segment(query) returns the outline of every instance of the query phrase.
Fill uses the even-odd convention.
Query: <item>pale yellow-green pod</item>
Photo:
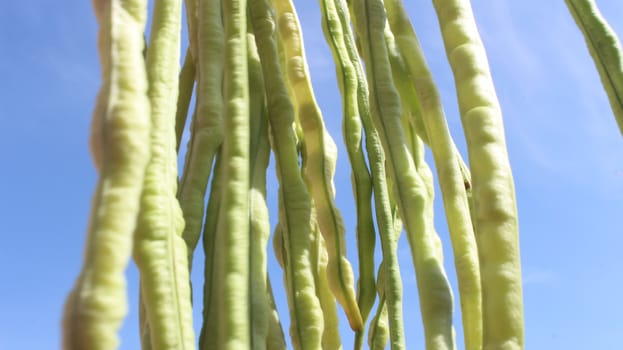
[[[215,251],[218,257],[215,261],[216,285],[219,301],[216,306],[219,319],[215,349],[232,350],[251,348],[250,299],[250,260],[251,240],[249,234],[250,135],[248,60],[247,33],[247,2],[243,0],[225,0],[221,1],[225,42],[224,51],[224,79],[223,83],[224,111],[224,133],[222,153],[222,176],[220,185],[222,188],[221,209],[219,213]]]
[[[344,141],[351,166],[351,179],[356,209],[356,228],[357,250],[359,261],[359,274],[357,282],[357,300],[363,322],[366,322],[376,296],[375,290],[374,261],[375,235],[371,201],[373,185],[365,158],[363,143],[363,130],[358,98],[359,98],[359,82],[356,69],[349,55],[345,41],[345,35],[350,35],[350,28],[346,26],[346,34],[342,25],[338,8],[340,4],[332,0],[319,0],[322,16],[322,26],[326,40],[332,51],[336,68],[336,75],[342,98],[342,126]],[[356,339],[362,339],[363,328],[356,333]],[[343,7],[339,8],[344,11]]]
[[[565,0],[565,1],[576,23],[584,36],[587,46],[600,76],[603,86],[608,96],[612,110],[621,132],[623,135],[623,49],[620,41],[616,34],[601,13],[594,0]]]
[[[323,312],[324,326],[322,337],[322,349],[333,350],[342,349],[341,339],[339,329],[336,300],[329,287],[326,270],[328,261],[328,255],[325,243],[318,226],[317,221],[314,220],[314,224],[312,233],[311,252],[311,262],[312,266],[315,270],[314,275],[316,291]]]
[[[455,349],[452,320],[453,312],[453,299],[451,289],[443,267],[443,258],[440,253],[439,240],[427,211],[427,206],[432,200],[424,181],[406,146],[406,140],[401,121],[402,110],[399,95],[394,85],[384,34],[386,19],[383,3],[379,0],[354,0],[352,3],[355,20],[355,28],[361,40],[363,56],[366,66],[366,73],[370,89],[370,104],[373,118],[380,135],[385,153],[388,172],[394,183],[395,199],[404,223],[413,259],[418,285],[427,287],[419,288],[420,303],[426,338],[426,349]]]
[[[468,0],[433,0],[442,34],[448,60],[453,71],[462,123],[467,143],[472,182],[472,195],[481,277],[483,312],[483,350],[507,350],[524,349],[523,305],[517,212],[513,179],[506,148],[502,114],[493,83],[485,50]]]
[[[94,0],[93,4],[99,25],[98,45],[102,70],[102,82],[93,114],[90,145],[96,167],[99,171],[99,178],[91,206],[83,265],[74,286],[65,303],[63,319],[62,347],[66,350],[100,350],[116,349],[119,344],[117,333],[127,312],[125,269],[131,256],[133,234],[135,227],[146,168],[150,153],[150,106],[147,94],[148,84],[143,56],[144,42],[143,35],[147,13],[145,0]]]
[[[355,70],[357,82],[357,104],[365,136],[365,144],[373,183],[376,219],[383,255],[383,262],[385,269],[384,293],[389,331],[389,339],[392,349],[405,349],[402,298],[402,283],[397,253],[397,237],[394,226],[395,222],[391,203],[391,195],[389,183],[391,179],[386,174],[386,160],[379,133],[374,124],[371,116],[368,87],[361,62],[359,56],[355,38],[351,26],[348,8],[344,0],[334,0],[335,6],[340,22],[345,46],[350,60]],[[364,341],[363,332],[358,332],[355,337],[355,349],[362,349]],[[398,234],[402,228],[402,224],[399,225]]]
[[[416,161],[422,145],[418,145],[422,135],[426,135],[434,157],[453,249],[456,272],[458,281],[466,350],[478,350],[482,348],[482,304],[478,258],[478,254],[463,176],[459,161],[462,161],[449,131],[440,97],[424,56],[401,0],[385,0],[390,28],[386,26],[386,38],[394,79],[404,107],[403,114],[403,124],[409,143]]]
[[[324,322],[319,301],[315,293],[315,286],[310,259],[311,212],[311,199],[301,176],[299,168],[295,133],[293,128],[295,112],[286,87],[279,62],[275,31],[276,25],[272,9],[267,0],[250,0],[249,10],[259,56],[261,62],[267,101],[271,147],[275,155],[276,171],[279,182],[279,224],[282,231],[284,276],[291,320],[290,333],[294,349],[321,349],[321,341]]]
[[[368,345],[371,350],[384,350],[390,337],[390,331],[388,321],[388,316],[385,293],[386,286],[385,265],[385,261],[380,263],[377,276],[377,288],[379,299],[376,313],[370,323],[368,334]]]
[[[199,337],[199,350],[215,349],[216,344],[216,340],[218,329],[217,325],[219,321],[218,312],[216,305],[218,305],[220,296],[217,291],[216,270],[216,260],[218,257],[216,243],[218,222],[220,216],[222,192],[221,180],[223,160],[220,149],[216,154],[210,193],[206,210],[202,234],[202,243],[205,257],[204,266],[203,305],[203,321]]]
[[[178,91],[181,19],[181,0],[156,0],[154,6],[149,46],[146,58],[146,63],[149,85],[148,93],[151,105],[151,158],[147,168],[134,242],[134,259],[139,269],[141,294],[149,329],[151,345],[153,349],[195,349],[195,343],[192,318],[192,309],[186,244],[181,237],[184,225],[181,209],[176,198],[177,186],[177,158],[175,125]]]
[[[268,324],[268,333],[266,341],[266,348],[272,350],[286,350],[285,336],[284,335],[283,330],[279,316],[275,305],[274,296],[269,278],[267,276],[267,282],[266,282],[268,290],[267,291],[270,307],[269,317]]]
[[[186,53],[179,77],[179,92],[177,104],[175,124],[176,142],[176,148],[179,153],[180,144],[186,123],[190,105],[190,103],[194,90],[196,72],[196,68],[189,48]]]
[[[250,172],[249,207],[250,268],[249,274],[250,312],[249,322],[251,329],[251,350],[262,350],[267,349],[267,339],[269,331],[269,320],[271,308],[267,283],[267,245],[270,234],[269,212],[266,200],[266,173],[269,161],[270,149],[268,134],[268,124],[263,79],[261,65],[252,31],[252,27],[248,24],[247,31],[247,38],[249,94],[250,137],[249,148]]]
[[[329,285],[334,295],[345,311],[352,329],[357,331],[364,328],[354,288],[354,276],[350,263],[346,258],[345,230],[343,220],[334,200],[335,190],[333,182],[337,152],[336,146],[324,125],[321,112],[315,100],[303,47],[302,35],[297,15],[291,0],[274,0],[279,36],[283,43],[283,49],[285,56],[285,70],[304,137],[303,151],[306,155],[306,162],[303,167],[302,172],[314,203],[321,232],[326,242],[329,259],[327,270]]]
[[[223,52],[225,43],[221,13],[221,5],[219,1],[201,1],[198,6],[197,37],[197,98],[195,112],[190,127],[190,137],[187,147],[183,173],[181,177],[177,195],[183,212],[186,225],[182,236],[187,244],[189,265],[192,267],[193,254],[200,237],[207,184],[211,174],[215,156],[223,140],[223,118],[224,110],[223,89],[224,57]]]

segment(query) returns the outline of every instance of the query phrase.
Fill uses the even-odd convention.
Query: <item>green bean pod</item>
[[[480,263],[483,306],[483,349],[522,349],[524,345],[522,292],[517,213],[513,180],[507,153],[501,110],[490,73],[485,50],[480,38],[469,0],[433,0],[435,6],[449,63],[453,71],[463,127],[467,143],[472,181],[476,233]]]
[[[396,38],[390,26],[391,21],[387,21],[384,30],[386,44],[393,78],[396,89],[398,91],[403,108],[406,112],[408,122],[412,124],[417,134],[425,143],[429,144],[428,136],[426,128],[424,124],[424,118],[421,105],[406,64],[406,60],[402,55],[397,44]],[[389,5],[391,1],[384,0],[388,12],[390,7]]]
[[[328,255],[325,242],[320,232],[317,222],[314,217],[313,224],[311,262],[314,272],[316,291],[321,307],[323,313],[324,325],[322,336],[322,349],[332,350],[342,349],[338,320],[336,300],[329,287],[327,276]],[[312,215],[314,215],[313,208]]]
[[[183,65],[180,72],[179,81],[179,92],[177,104],[175,124],[176,142],[176,148],[178,153],[189,110],[189,107],[194,88],[196,71],[196,68],[189,49],[187,49]]]
[[[142,292],[139,287],[139,327],[141,346],[141,350],[151,350],[153,347],[151,341],[151,330],[149,326],[148,318],[145,304],[144,297]]]
[[[424,69],[423,75],[430,75],[416,36],[414,40],[416,45],[413,50],[407,49],[403,51],[408,52],[405,59],[400,51],[390,27],[386,26],[385,33],[386,42],[394,81],[402,102],[409,111],[408,115],[409,124],[412,124],[417,136],[427,145],[432,146],[425,123],[427,120],[431,119],[430,113],[438,113],[430,110],[426,117],[415,85],[423,91],[420,95],[425,99],[431,99],[434,95],[438,101],[438,93],[431,76],[418,78],[412,78],[408,68],[407,63],[416,64],[416,67],[420,64],[424,65],[419,69]],[[471,176],[467,167],[453,139],[450,137],[450,141],[452,149],[465,184],[471,181]],[[437,106],[443,115],[443,106]],[[410,42],[408,34],[406,42]],[[429,110],[431,106],[423,106]],[[445,116],[443,116],[445,124]]]
[[[377,311],[372,320],[370,328],[368,335],[368,341],[369,349],[374,350],[385,350],[390,337],[390,330],[388,324],[388,313],[385,296],[382,297],[380,297],[379,302],[377,307]]]
[[[186,13],[186,20],[188,35],[189,43],[188,50],[191,55],[192,61],[197,68],[199,52],[198,51],[198,36],[199,4],[200,0],[184,0],[184,2]]]
[[[390,340],[392,349],[402,349],[406,348],[404,341],[404,335],[400,338],[401,342],[392,339],[392,329],[391,319],[389,315],[391,309],[388,304],[387,292],[392,290],[388,286],[390,270],[388,268],[390,260],[384,258],[379,267],[378,272],[377,285],[376,287],[379,298],[379,302],[377,308],[377,312],[370,325],[368,341],[370,349],[385,349],[388,340]],[[392,223],[391,240],[397,242],[402,232],[403,224],[398,212],[394,197],[390,192],[389,205],[391,207]],[[399,299],[398,307],[402,307],[401,299]],[[396,268],[399,272],[399,267],[396,261]],[[387,187],[394,186],[391,183]],[[387,181],[391,182],[391,178]],[[403,313],[400,313],[401,318]]]
[[[286,82],[286,86],[290,100],[293,101],[295,97],[291,84],[287,84],[288,79],[287,75],[287,71],[285,68],[287,64],[286,56],[284,46],[282,40],[277,39],[277,45],[279,60],[280,67],[282,67],[282,79]],[[304,146],[304,134],[300,122],[298,110],[295,108],[294,122],[292,126],[295,132],[297,148],[298,153],[302,163],[303,159],[302,158]],[[273,0],[271,0],[272,4]]]
[[[271,285],[270,280],[267,275],[267,293],[269,301],[270,309],[268,324],[268,333],[266,341],[266,348],[272,350],[286,350],[285,338],[278,313],[275,305],[274,296]]]
[[[351,178],[353,185],[353,192],[356,208],[356,215],[357,219],[356,232],[359,262],[359,278],[357,284],[357,300],[363,322],[365,323],[375,300],[374,252],[375,242],[375,234],[371,203],[372,195],[372,184],[370,174],[367,167],[362,143],[362,124],[358,104],[358,82],[355,69],[350,59],[344,40],[343,30],[334,0],[319,0],[322,14],[322,26],[325,37],[333,53],[338,81],[342,96],[343,118],[342,126],[345,143],[351,166]]]
[[[177,161],[175,131],[175,111],[177,98],[181,20],[181,0],[160,0],[155,2],[149,49],[147,53],[146,63],[149,82],[149,95],[152,108],[152,131],[151,136],[152,152],[146,175],[143,193],[141,200],[141,211],[138,217],[133,254],[141,275],[141,289],[151,336],[151,343],[154,349],[194,349],[194,340],[188,266],[186,245],[181,237],[184,226],[181,210],[175,196],[177,185]]]
[[[216,348],[221,349],[242,349],[249,348],[251,344],[250,303],[250,238],[249,234],[250,136],[248,59],[247,49],[247,4],[245,0],[225,0],[221,2],[225,37],[224,58],[225,56],[223,89],[224,101],[224,138],[222,151],[223,163],[221,183],[222,191],[220,215],[217,228],[216,249],[218,256],[215,262],[216,288],[220,300],[216,306],[219,317]]]
[[[202,235],[202,243],[205,257],[204,266],[203,309],[203,321],[199,338],[199,350],[215,349],[219,319],[216,305],[218,305],[220,296],[217,291],[216,268],[216,260],[218,256],[216,248],[217,229],[220,215],[222,192],[221,180],[222,176],[222,163],[221,148],[216,154],[210,193],[206,210]]]
[[[366,149],[372,175],[374,193],[376,219],[382,248],[386,280],[384,284],[385,304],[387,308],[390,341],[392,349],[401,349],[405,348],[402,306],[402,284],[398,262],[397,249],[397,239],[394,233],[394,222],[390,200],[390,195],[385,166],[385,156],[378,131],[373,123],[369,103],[369,92],[363,68],[359,56],[356,41],[350,26],[349,12],[345,0],[335,0],[336,9],[342,26],[344,42],[351,62],[355,70],[358,88],[357,95],[358,108],[365,136]],[[356,333],[356,348],[361,348],[363,344],[363,332]]]
[[[425,286],[419,289],[422,316],[424,323],[427,349],[454,349],[454,337],[452,323],[452,293],[443,266],[443,262],[438,249],[439,239],[433,228],[433,223],[427,213],[427,203],[430,199],[423,179],[417,171],[413,161],[405,146],[405,137],[401,122],[401,107],[399,95],[394,87],[388,55],[384,37],[385,11],[382,1],[374,0],[354,0],[353,5],[355,16],[355,27],[361,39],[363,55],[366,65],[366,71],[369,83],[371,110],[376,125],[380,132],[390,174],[395,183],[396,201],[405,224],[407,235],[412,252],[418,285]]]
[[[320,230],[317,218],[317,214],[312,202],[311,224],[312,228],[310,239],[310,261],[313,273],[315,289],[322,311],[323,316],[322,349],[341,349],[341,343],[337,313],[336,300],[329,287],[327,272],[328,259],[328,255],[325,243]],[[305,147],[305,140],[299,120],[296,118],[294,129],[297,135],[297,151],[301,161],[301,168],[305,168],[308,161],[307,155],[304,151]],[[282,257],[288,254],[284,251],[283,239],[281,236],[281,243]],[[275,242],[280,239],[279,234],[282,230],[276,231]],[[284,61],[285,55],[282,55],[281,64],[284,65]],[[291,88],[290,90],[291,98],[293,98]]]
[[[321,339],[324,323],[319,301],[316,295],[313,273],[310,263],[311,207],[311,199],[299,171],[295,132],[292,127],[294,120],[294,109],[289,97],[286,86],[283,80],[278,56],[275,31],[276,23],[270,6],[267,0],[251,0],[250,12],[253,29],[262,67],[268,110],[268,115],[271,146],[275,155],[276,171],[279,182],[279,221],[282,231],[284,250],[286,254],[284,268],[287,294],[290,312],[291,327],[290,332],[295,349],[321,349]]]
[[[417,129],[418,121],[423,121],[435,162],[455,258],[455,265],[458,281],[466,350],[482,349],[482,305],[477,246],[470,214],[467,195],[464,186],[463,175],[457,161],[460,157],[449,131],[440,97],[420,46],[407,14],[400,0],[385,0],[391,32],[386,34],[386,40],[394,42],[395,48],[388,50],[398,56],[392,62],[392,67],[395,71],[394,77],[404,102],[415,100],[421,102],[416,105],[412,103],[408,105],[411,123]],[[417,95],[411,96],[414,91]]]
[[[402,115],[401,119],[405,135],[406,145],[413,160],[415,164],[419,150],[420,145],[417,143],[420,139],[414,125],[411,123],[410,112],[408,109],[404,109]]]
[[[308,160],[302,171],[316,208],[321,232],[326,242],[329,255],[329,263],[327,269],[329,285],[336,298],[344,309],[352,329],[356,331],[363,329],[363,323],[357,303],[352,268],[346,257],[345,230],[342,218],[334,201],[334,188],[333,179],[337,154],[336,146],[325,128],[320,110],[315,100],[305,58],[301,31],[296,12],[290,0],[274,0],[277,18],[279,34],[283,44],[286,57],[286,70],[288,81],[293,93],[298,115],[305,138],[304,151]]]
[[[188,248],[188,259],[192,267],[193,253],[199,240],[204,209],[204,200],[208,181],[212,171],[213,159],[223,140],[223,115],[224,111],[223,98],[224,49],[225,45],[222,19],[221,14],[221,5],[219,1],[200,1],[198,9],[198,45],[197,72],[198,76],[196,113],[191,124],[191,134],[187,149],[183,173],[179,187],[178,196],[186,224],[183,235]]]
[[[384,270],[385,263],[383,261],[379,266],[376,286],[379,299],[376,313],[372,319],[369,327],[368,338],[368,345],[371,350],[383,350],[385,349],[390,337],[390,328],[388,322],[388,309],[386,304],[385,287],[386,278]],[[355,348],[362,348],[362,345],[356,343]]]
[[[582,32],[589,50],[600,76],[602,84],[608,96],[610,104],[621,133],[623,134],[623,50],[619,39],[616,34],[601,13],[594,0],[564,0],[577,25]]]
[[[99,179],[93,199],[88,228],[83,266],[64,307],[62,342],[63,349],[116,349],[119,344],[117,333],[127,312],[125,270],[131,255],[132,237],[135,226],[146,167],[149,160],[150,107],[147,92],[148,86],[142,50],[144,46],[143,35],[146,18],[146,1],[134,0],[96,0],[93,4],[99,27],[99,52],[102,69],[102,85],[98,94],[92,122],[90,144],[95,164],[99,171]]]
[[[249,215],[250,257],[249,265],[251,349],[258,350],[266,349],[269,329],[269,315],[271,311],[268,297],[267,276],[267,245],[270,234],[269,212],[266,201],[266,171],[269,163],[270,147],[268,136],[268,125],[265,101],[264,85],[260,62],[251,25],[247,23],[247,39],[249,86],[250,140],[249,148],[250,170]]]

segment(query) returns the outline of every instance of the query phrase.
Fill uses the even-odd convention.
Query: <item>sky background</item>
[[[623,211],[623,142],[586,46],[563,1],[472,0],[474,11],[486,49],[504,116],[508,149],[517,191],[524,290],[526,349],[619,349],[623,325],[623,303],[618,295],[623,287],[623,263],[619,254],[623,241],[620,218]],[[0,161],[0,230],[0,349],[52,349],[60,347],[60,321],[63,302],[80,270],[90,201],[97,178],[88,150],[88,129],[101,75],[96,50],[96,24],[89,1],[65,0],[61,6],[56,2],[36,0],[26,2],[0,1]],[[350,182],[350,169],[341,138],[341,107],[332,58],[320,28],[320,15],[316,1],[294,1],[299,11],[313,84],[329,130],[340,148],[336,178],[337,200],[347,224],[348,255],[356,270],[353,203]],[[452,79],[431,1],[414,0],[405,2],[439,87],[452,134],[467,159]],[[424,349],[415,280],[408,246],[402,238],[399,251],[404,287],[404,308],[407,348]],[[128,267],[130,313],[121,331],[122,349],[138,349],[136,268]],[[439,194],[436,200],[436,227],[444,243],[446,268],[458,298],[449,238]],[[602,0],[597,3],[618,34],[623,36],[623,1]],[[269,203],[274,224],[277,186],[272,172],[269,183]],[[269,270],[274,286],[281,285],[281,272],[270,251]],[[285,294],[277,288],[276,294],[286,333],[288,328]],[[352,348],[352,336],[341,314],[344,348]],[[455,304],[458,343],[462,347],[459,309]],[[200,268],[193,270],[194,286],[202,286]],[[199,329],[201,320],[197,306],[195,325]]]

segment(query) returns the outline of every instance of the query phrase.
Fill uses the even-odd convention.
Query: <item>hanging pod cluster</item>
[[[454,255],[465,346],[468,350],[523,349],[522,291],[514,185],[507,155],[502,120],[485,53],[468,0],[433,0],[455,83],[469,159],[468,167],[451,136],[439,93],[402,0],[319,0],[322,32],[333,55],[342,102],[343,139],[352,170],[353,215],[343,216],[335,201],[336,144],[328,130],[313,91],[298,17],[293,0],[184,0],[189,46],[180,71],[182,0],[155,0],[147,44],[144,40],[147,0],[92,0],[99,24],[99,47],[103,81],[93,116],[90,145],[100,178],[93,201],[83,267],[66,303],[63,321],[63,349],[115,349],[119,344],[117,333],[127,311],[125,269],[131,257],[140,271],[140,336],[142,349],[285,349],[287,345],[272,291],[281,287],[287,296],[290,342],[295,349],[385,348],[406,349],[403,298],[419,298],[426,350],[455,350],[454,298],[444,264],[442,242],[434,226],[434,181],[439,183]],[[404,295],[398,258],[398,239],[405,232],[416,275],[418,295]],[[200,241],[205,253],[203,286],[191,286],[189,277],[195,250]],[[271,236],[270,214],[278,221],[272,236],[272,250],[282,269],[283,284],[268,276],[267,261]],[[192,318],[191,288],[203,295],[201,331],[195,338]],[[354,333],[354,345],[342,343],[338,322],[338,306],[343,310]],[[346,241],[357,238],[357,272],[346,257]],[[272,153],[279,188],[267,189],[267,171]],[[278,212],[268,213],[267,191],[278,192]],[[180,145],[188,114],[192,116],[188,145]],[[430,149],[437,169],[434,175],[423,154]],[[181,176],[177,175],[179,149],[186,153]],[[344,219],[353,220],[355,233],[346,232]],[[374,261],[377,240],[382,250],[382,261]]]

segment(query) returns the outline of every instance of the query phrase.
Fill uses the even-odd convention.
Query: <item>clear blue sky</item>
[[[619,295],[623,285],[623,261],[618,253],[623,245],[621,218],[623,211],[623,138],[619,132],[586,47],[562,0],[558,1],[473,0],[473,7],[486,48],[504,115],[509,153],[515,177],[520,223],[527,349],[618,349],[623,328],[623,303]],[[50,349],[60,347],[60,318],[64,299],[80,269],[88,212],[96,176],[87,148],[89,122],[101,76],[96,51],[96,27],[89,1],[68,0],[61,3],[37,0],[25,2],[0,1],[0,159],[4,165],[0,173],[0,232],[2,239],[0,258],[0,349]],[[306,48],[313,81],[329,129],[340,148],[336,181],[338,203],[348,225],[349,257],[355,263],[354,222],[347,158],[342,144],[340,125],[341,111],[332,58],[320,30],[319,11],[315,1],[296,1],[303,22]],[[405,1],[441,91],[452,132],[462,151],[464,143],[455,101],[453,82],[430,0]],[[414,275],[406,242],[401,242],[400,259],[403,273],[405,325],[409,349],[423,349],[423,342]],[[122,332],[122,349],[137,349],[137,288],[135,268],[129,268],[131,310]],[[601,0],[598,4],[619,35],[623,35],[623,1]],[[456,287],[452,258],[441,203],[436,204],[436,226],[445,243],[447,271]],[[281,272],[271,256],[270,271],[274,286],[280,284]],[[351,336],[342,317],[344,348],[351,348]],[[274,214],[276,185],[274,179],[268,185]],[[278,294],[281,317],[287,319],[284,295]],[[193,273],[196,287],[201,285],[201,270]],[[457,339],[462,338],[459,321]],[[201,322],[197,311],[196,326]]]

